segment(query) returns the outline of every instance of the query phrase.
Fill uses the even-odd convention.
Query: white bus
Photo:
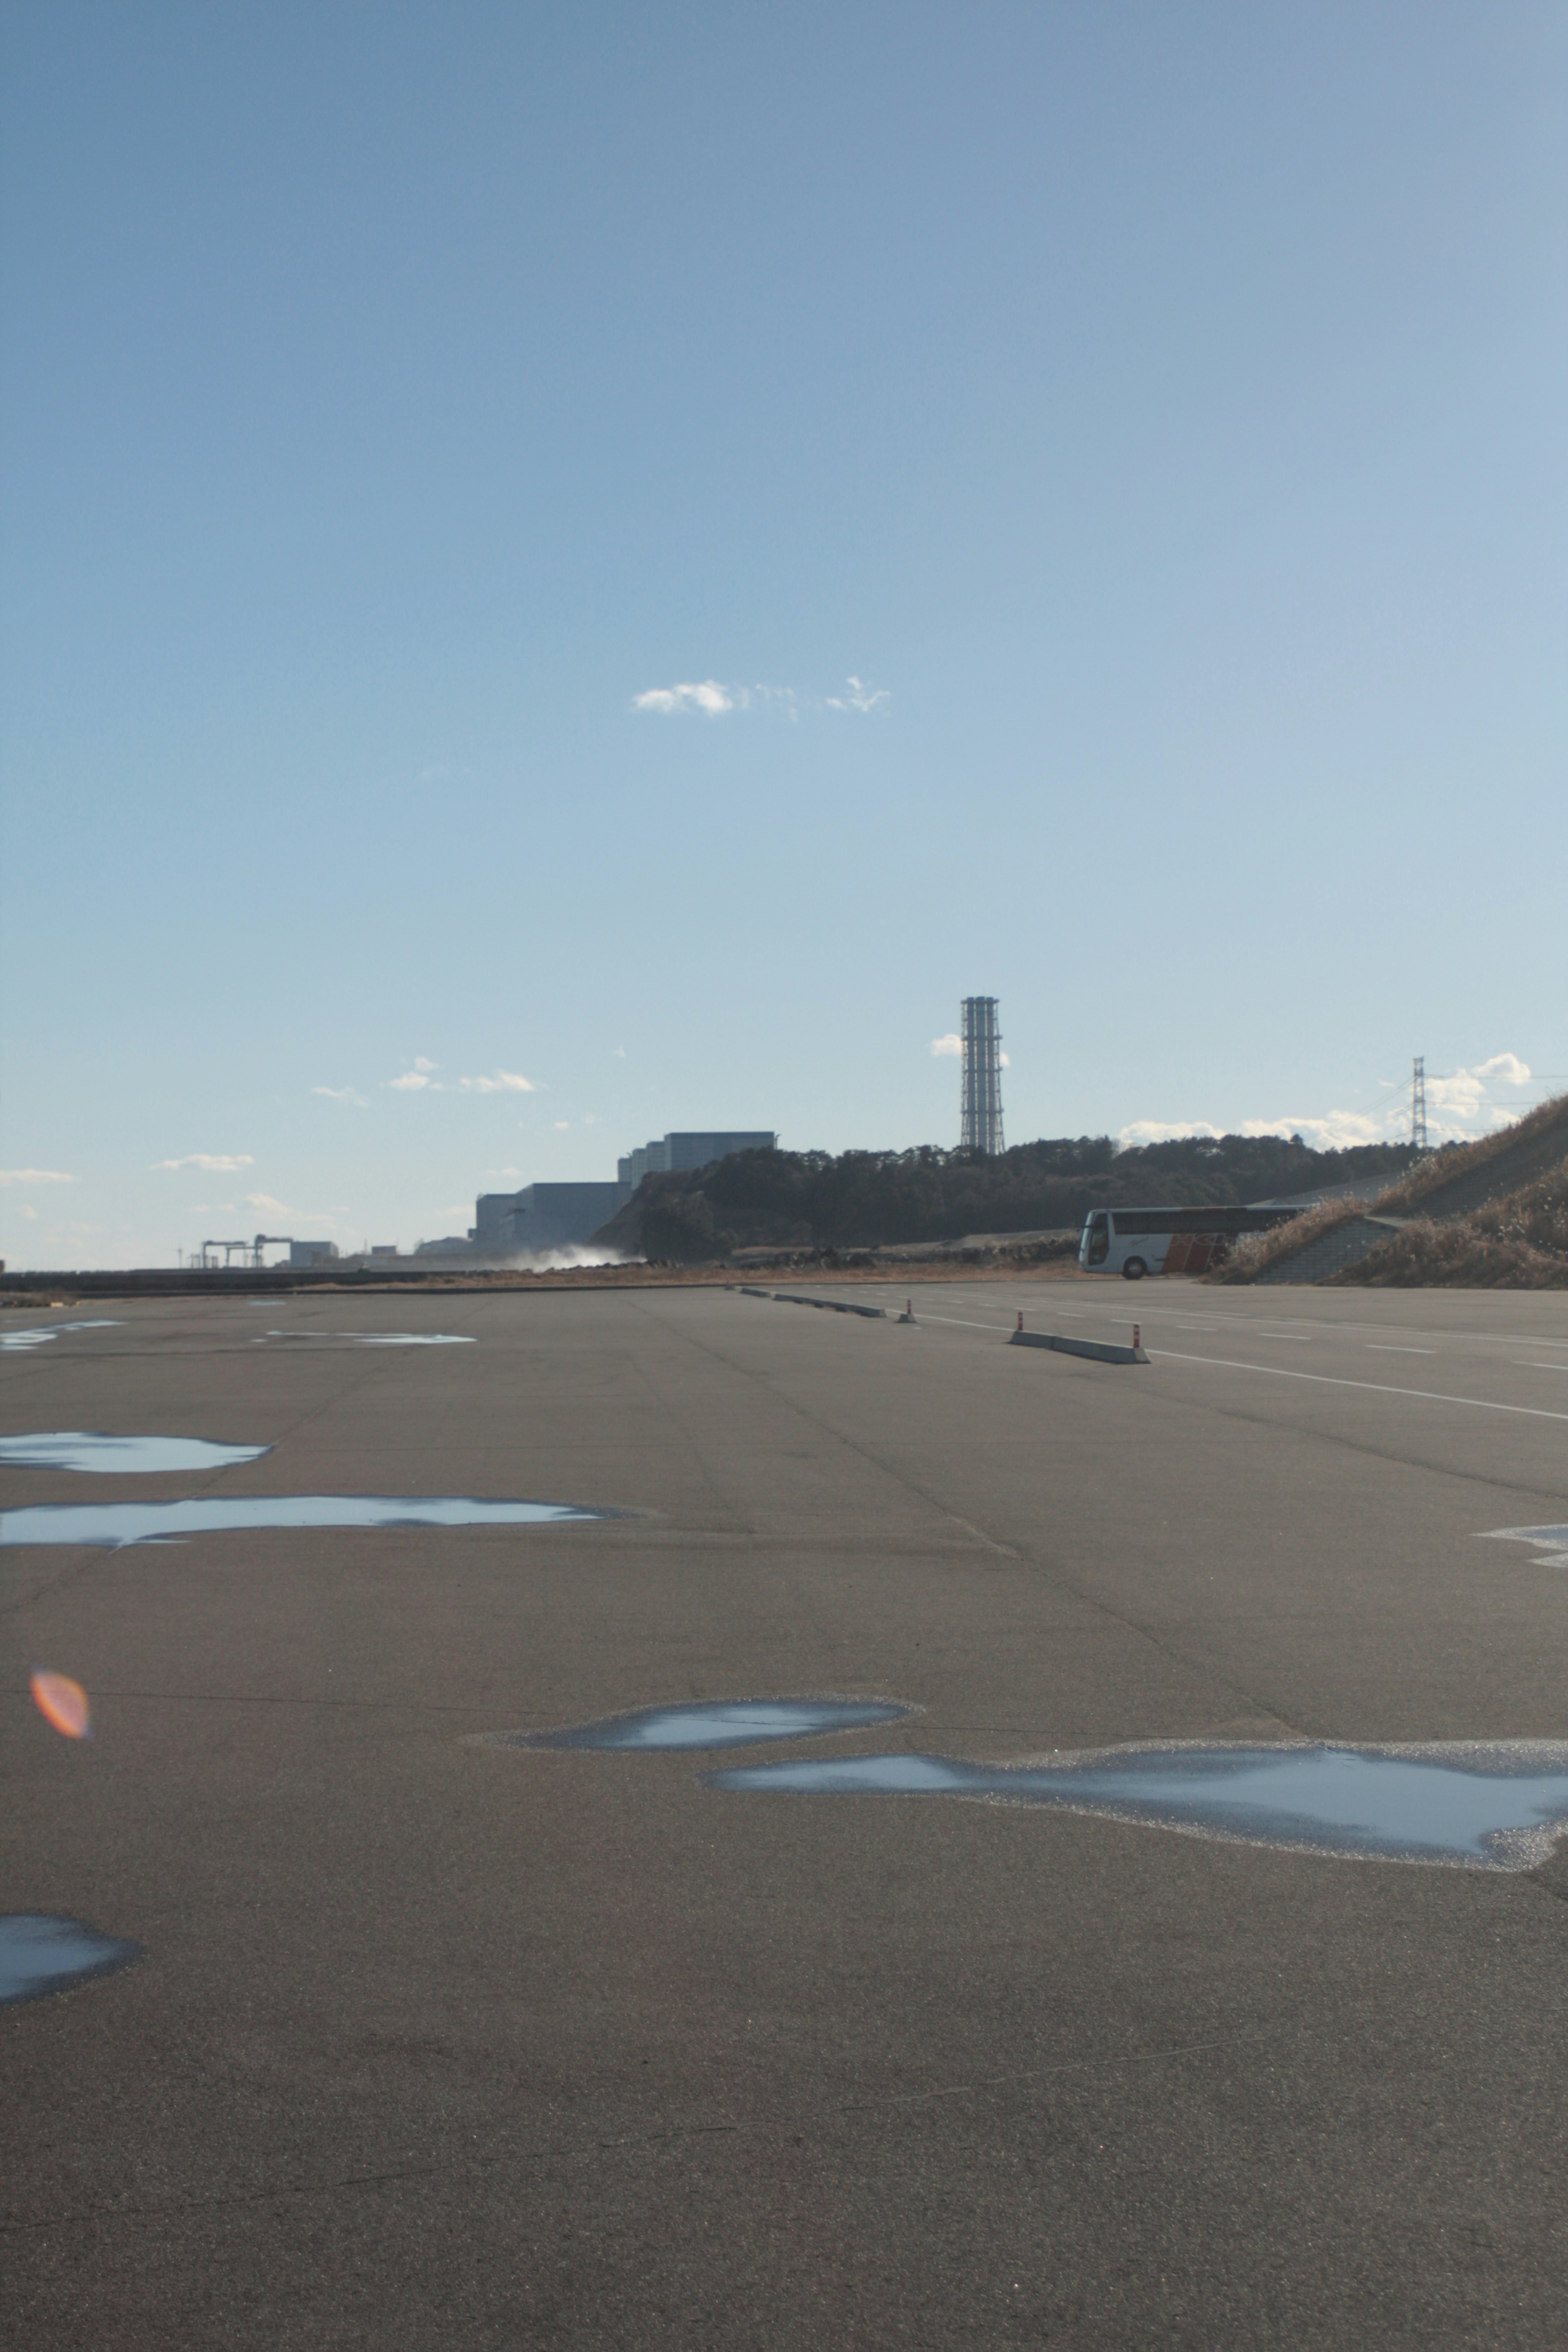
[[[1095,1209],[1085,1218],[1078,1260],[1087,1269],[1137,1279],[1150,1274],[1203,1273],[1223,1262],[1237,1234],[1268,1230],[1300,1213],[1300,1208],[1276,1209],[1208,1206]]]

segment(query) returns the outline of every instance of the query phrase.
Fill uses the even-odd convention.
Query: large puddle
[[[470,1335],[419,1334],[402,1332],[327,1332],[275,1330],[255,1337],[255,1345],[280,1341],[299,1345],[323,1346],[440,1346],[455,1344],[475,1344]]]
[[[1546,1556],[1540,1564],[1568,1567],[1568,1525],[1548,1525],[1488,1531],[1487,1539],[1512,1540],[1530,1544],[1542,1549]]]
[[[0,1351],[26,1351],[37,1349],[66,1333],[119,1327],[116,1318],[68,1322],[58,1326],[0,1331]]]
[[[597,1520],[625,1516],[621,1512],[547,1501],[339,1495],[201,1498],[169,1502],[39,1505],[0,1514],[0,1545],[94,1545],[121,1547],[210,1533],[260,1529],[457,1528]]]
[[[719,1769],[705,1776],[709,1785],[724,1790],[816,1795],[897,1795],[982,1798],[1058,1808],[1214,1837],[1352,1858],[1384,1858],[1503,1870],[1530,1869],[1545,1858],[1568,1822],[1568,1742],[1502,1741],[1369,1748],[1322,1746],[1258,1748],[1167,1746],[1068,1756],[1040,1764],[994,1768],[931,1755],[900,1754],[797,1760]]]
[[[915,1711],[900,1703],[804,1698],[681,1704],[633,1711],[568,1728],[545,1732],[479,1735],[476,1745],[540,1749],[585,1748],[624,1750],[710,1749],[850,1730],[897,1719]]]
[[[57,1432],[0,1438],[0,1465],[106,1474],[215,1471],[258,1459],[271,1449],[264,1445],[245,1446],[177,1437],[115,1435],[90,1432]]]
[[[125,1968],[142,1956],[142,1948],[135,1943],[105,1936],[79,1920],[48,1915],[16,1914],[0,1916],[0,2006],[41,1999],[71,1986]]]

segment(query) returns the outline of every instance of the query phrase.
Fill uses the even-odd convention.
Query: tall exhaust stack
[[[963,1074],[961,1147],[996,1155],[1005,1150],[1001,1091],[1000,1033],[997,1024],[997,999],[991,997],[970,997],[962,1002]]]

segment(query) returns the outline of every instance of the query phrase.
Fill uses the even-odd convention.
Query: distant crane
[[[262,1250],[268,1245],[293,1246],[293,1237],[273,1236],[258,1234],[253,1237],[251,1263],[255,1267],[260,1267],[263,1263]]]
[[[221,1249],[225,1254],[224,1263],[226,1268],[231,1263],[233,1252],[240,1252],[242,1265],[251,1245],[244,1240],[204,1240],[201,1245],[200,1265],[205,1270],[209,1265],[207,1252]]]

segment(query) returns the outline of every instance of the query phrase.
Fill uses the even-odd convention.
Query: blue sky
[[[467,1223],[476,1191],[613,1171],[616,1154],[671,1127],[773,1127],[800,1148],[956,1141],[958,999],[1001,998],[1008,1137],[1264,1122],[1345,1141],[1396,1125],[1415,1051],[1436,1074],[1434,1126],[1472,1131],[1539,1098],[1564,1069],[1565,213],[1568,20],[1557,5],[50,5],[5,7],[5,1039],[0,1251],[13,1265],[163,1262],[215,1231],[412,1242]]]

